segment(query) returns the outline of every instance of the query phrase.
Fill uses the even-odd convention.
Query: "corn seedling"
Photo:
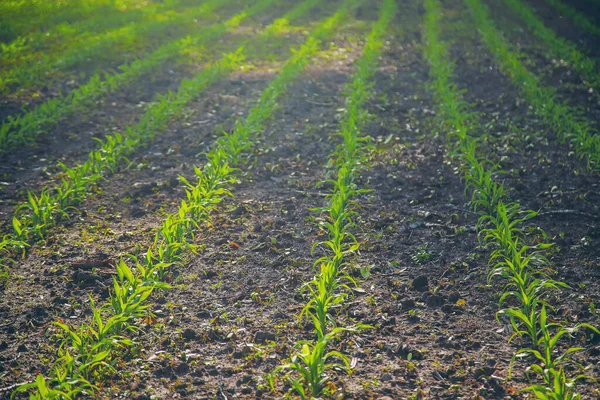
[[[577,381],[587,378],[583,375],[576,376],[575,378],[567,378],[565,372],[562,368],[557,370],[551,368],[543,370],[543,374],[550,376],[547,382],[551,382],[549,386],[539,385],[531,385],[525,388],[523,391],[532,393],[536,399],[543,400],[580,400],[582,399],[581,395],[576,393],[574,388]]]
[[[497,167],[478,155],[477,140],[468,133],[474,129],[474,115],[468,112],[470,106],[463,100],[460,92],[453,82],[453,67],[449,60],[449,52],[444,42],[439,39],[442,14],[439,0],[426,0],[426,16],[424,28],[425,45],[424,54],[430,65],[431,84],[436,101],[440,106],[445,125],[450,132],[453,154],[458,158],[467,187],[467,192],[471,192],[471,206],[480,213],[477,228],[485,244],[493,248],[489,261],[492,266],[489,279],[500,277],[508,281],[499,302],[501,306],[510,299],[518,305],[500,310],[496,316],[510,319],[514,332],[509,341],[517,337],[527,337],[532,347],[518,350],[511,363],[518,357],[533,356],[540,362],[531,365],[529,369],[542,375],[545,385],[533,385],[526,389],[542,399],[563,399],[562,394],[570,393],[568,398],[578,398],[569,387],[579,378],[565,378],[564,364],[574,365],[568,355],[580,349],[573,348],[558,356],[556,350],[560,338],[581,328],[588,328],[597,333],[591,325],[583,324],[573,328],[568,328],[559,323],[548,323],[546,310],[551,307],[545,298],[546,291],[567,288],[565,284],[552,279],[542,272],[542,267],[549,262],[542,252],[551,245],[544,243],[532,247],[525,244],[524,235],[520,227],[525,221],[536,216],[534,211],[523,212],[519,205],[507,199],[506,189],[493,178]],[[476,1],[464,0],[473,5]]]
[[[541,304],[538,321],[539,325],[534,334],[535,340],[533,348],[525,348],[518,350],[513,359],[529,355],[534,357],[539,364],[531,364],[530,369],[543,377],[547,385],[551,386],[554,380],[554,374],[550,373],[551,370],[558,371],[562,370],[565,365],[576,365],[582,367],[568,356],[583,350],[581,347],[570,347],[561,354],[558,347],[560,339],[564,336],[569,336],[585,328],[597,334],[600,333],[598,329],[589,324],[584,323],[578,324],[575,327],[567,328],[561,323],[549,323],[546,304]],[[519,310],[508,310],[517,312]]]
[[[294,391],[303,399],[314,399],[319,398],[324,394],[324,390],[329,379],[326,373],[332,369],[343,369],[350,373],[351,369],[349,358],[341,352],[333,350],[327,351],[328,344],[343,332],[355,332],[357,328],[336,328],[323,337],[318,338],[315,342],[306,341],[298,343],[299,351],[292,356],[289,363],[277,367],[268,377],[271,385],[273,387],[275,375],[280,372],[288,372],[284,375]],[[334,357],[338,359],[342,362],[332,363],[328,360]],[[298,377],[294,377],[291,372],[295,372]]]

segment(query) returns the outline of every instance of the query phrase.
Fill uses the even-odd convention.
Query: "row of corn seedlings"
[[[532,108],[540,117],[544,124],[554,132],[561,141],[570,143],[578,157],[584,159],[590,167],[600,168],[600,135],[596,135],[591,123],[583,118],[573,109],[558,99],[554,89],[542,86],[538,77],[531,73],[519,59],[518,55],[510,49],[508,44],[497,29],[492,21],[488,7],[479,0],[464,0],[468,7],[484,42],[494,55],[503,71],[521,91]]]
[[[150,106],[137,125],[128,128],[125,135],[118,133],[107,137],[98,150],[92,151],[87,161],[81,165],[70,167],[60,164],[63,171],[59,182],[53,186],[44,188],[38,195],[29,190],[27,201],[20,203],[15,209],[15,215],[12,220],[12,230],[0,240],[0,267],[5,268],[16,258],[25,255],[28,246],[35,241],[44,239],[47,232],[53,227],[85,198],[90,188],[107,175],[112,173],[139,149],[149,144],[186,105],[200,94],[207,87],[238,67],[243,59],[243,45],[238,51],[224,56],[222,60],[208,67],[191,80],[184,80],[176,93],[158,97],[157,101]],[[287,23],[300,17],[310,10],[307,4],[315,5],[315,0],[304,0],[283,16],[283,20]],[[268,26],[261,36],[262,41],[268,40],[271,30]]]
[[[310,10],[315,7],[321,4],[321,0],[306,0],[297,4],[290,12],[286,13],[284,17],[278,18],[271,24],[266,28],[264,34],[267,35],[273,35],[280,31],[288,26],[290,22],[305,14]]]
[[[382,38],[395,14],[396,5],[394,0],[384,0],[381,6],[379,18],[367,39],[363,54],[357,64],[357,68],[352,81],[348,86],[347,111],[340,127],[342,142],[331,156],[337,177],[327,182],[333,185],[326,207],[314,210],[327,215],[327,221],[322,225],[328,234],[328,240],[314,244],[324,246],[327,254],[317,260],[314,265],[316,276],[301,288],[309,293],[309,299],[300,314],[300,319],[307,319],[313,323],[315,336],[314,340],[304,340],[297,343],[298,351],[291,356],[290,362],[277,367],[268,378],[273,387],[275,375],[285,371],[285,378],[292,388],[302,399],[319,398],[328,392],[328,370],[340,367],[350,371],[351,367],[349,357],[338,351],[329,349],[331,342],[344,332],[353,332],[370,327],[362,324],[344,327],[338,326],[332,313],[333,309],[341,305],[351,292],[350,285],[357,285],[347,270],[347,256],[358,251],[359,244],[350,231],[353,225],[353,215],[352,206],[355,196],[363,192],[355,182],[363,154],[364,143],[369,139],[360,135],[360,129],[365,116],[364,104],[368,97],[383,42]],[[343,364],[331,363],[331,357],[339,358]]]
[[[574,68],[586,82],[586,84],[596,90],[600,89],[600,73],[597,68],[595,60],[587,56],[577,48],[577,45],[559,36],[551,29],[545,26],[543,22],[534,12],[531,6],[527,5],[521,0],[504,0],[507,5],[522,19],[534,35],[536,35],[545,45],[544,50],[547,51],[548,58],[562,59]]]
[[[146,6],[125,11],[117,11],[107,14],[103,13],[95,15],[88,19],[79,20],[75,22],[65,22],[45,31],[40,29],[21,36],[9,43],[0,43],[0,54],[2,54],[2,68],[14,64],[30,57],[32,53],[52,51],[66,47],[67,43],[82,42],[102,32],[109,34],[112,30],[125,25],[133,23],[143,22],[157,14],[177,9],[180,2],[175,0],[170,2],[152,3]]]
[[[158,13],[167,12],[177,9],[179,2],[159,3],[154,3],[147,6],[125,11],[116,11],[107,14],[95,15],[88,19],[84,19],[72,22],[66,22],[46,30],[37,27],[25,35],[20,36],[12,42],[0,44],[0,52],[3,62],[2,68],[27,58],[31,53],[46,52],[59,48],[67,47],[67,41],[71,42],[83,40],[103,32],[110,32],[115,29],[128,24],[142,22]]]
[[[82,112],[90,107],[94,106],[96,101],[139,80],[143,76],[157,70],[166,61],[170,59],[177,59],[185,49],[218,39],[230,28],[238,26],[242,20],[267,8],[275,0],[260,0],[252,7],[238,14],[226,22],[217,24],[200,30],[199,34],[170,42],[160,47],[145,57],[119,67],[117,72],[110,73],[106,72],[94,74],[87,83],[79,87],[66,95],[56,97],[49,100],[30,111],[18,116],[9,116],[7,120],[0,128],[0,152],[6,152],[31,142],[48,127],[55,125],[62,119],[76,112]],[[231,0],[210,0],[202,6],[205,12],[212,12]]]
[[[111,0],[92,0],[56,1],[32,0],[5,0],[0,3],[0,40],[8,42],[31,31],[32,26],[42,30],[47,30],[54,26],[88,18],[96,12],[101,13],[111,12],[116,9],[117,4]],[[133,6],[140,3],[139,0],[125,0],[120,3],[124,6]]]
[[[547,3],[563,15],[569,18],[577,25],[581,28],[587,31],[596,35],[600,35],[600,26],[597,25],[589,18],[583,13],[579,11],[560,0],[546,0],[546,4]]]
[[[135,267],[131,269],[123,258],[116,266],[117,272],[109,300],[97,308],[91,297],[92,321],[73,328],[61,322],[55,323],[65,334],[59,347],[58,358],[48,378],[38,374],[36,381],[18,387],[17,392],[32,391],[33,398],[71,398],[84,394],[91,394],[99,388],[96,383],[104,376],[116,371],[117,364],[122,355],[134,351],[134,343],[127,335],[139,329],[135,323],[147,314],[149,305],[148,299],[154,290],[170,288],[164,279],[170,267],[182,264],[187,250],[195,251],[194,232],[209,220],[211,211],[227,196],[231,196],[231,187],[236,181],[236,168],[243,160],[243,153],[250,149],[255,138],[276,109],[278,100],[309,63],[318,50],[320,41],[329,37],[347,14],[348,10],[345,3],[341,9],[318,26],[307,40],[286,62],[279,73],[263,92],[257,104],[252,107],[245,121],[238,121],[231,133],[226,133],[218,139],[214,147],[206,154],[207,160],[203,169],[195,167],[197,182],[193,184],[181,176],[182,181],[186,188],[186,196],[176,212],[168,215],[156,234],[153,245],[142,258],[132,257]]]
[[[505,279],[504,291],[500,298],[497,319],[508,318],[514,331],[509,341],[519,337],[527,344],[517,351],[511,362],[511,368],[515,358],[526,358],[530,364],[527,370],[528,375],[538,374],[544,383],[533,383],[523,390],[532,393],[539,399],[579,399],[573,384],[584,375],[568,376],[566,372],[579,365],[569,357],[583,348],[569,347],[559,339],[569,337],[580,328],[588,328],[596,333],[600,331],[588,324],[580,324],[574,327],[568,327],[562,323],[549,321],[548,311],[553,309],[548,300],[548,291],[568,287],[563,283],[552,279],[545,271],[549,263],[543,251],[552,245],[545,243],[529,246],[521,226],[527,220],[535,217],[536,212],[522,210],[519,204],[508,199],[505,187],[495,179],[498,167],[480,155],[478,149],[478,139],[470,134],[476,127],[477,116],[472,112],[469,104],[464,101],[459,90],[453,80],[454,72],[446,43],[440,40],[440,27],[442,19],[442,12],[439,0],[426,0],[426,17],[424,27],[424,56],[430,64],[431,86],[452,146],[452,153],[460,163],[467,192],[471,193],[470,204],[479,215],[478,230],[486,246],[491,247],[489,281],[499,278]]]
[[[68,48],[61,52],[52,52],[48,54],[33,54],[29,57],[19,57],[18,62],[0,76],[0,92],[10,92],[20,89],[34,89],[45,83],[51,73],[68,70],[83,63],[97,62],[99,58],[109,59],[113,62],[123,62],[128,53],[142,45],[167,39],[175,32],[185,33],[197,28],[198,24],[193,21],[210,12],[218,5],[223,5],[228,2],[212,2],[213,8],[210,4],[172,12],[164,12],[160,14],[155,14],[147,21],[136,24],[130,24],[117,29],[92,35],[84,35],[76,40],[70,42]],[[10,60],[2,59],[5,64]]]

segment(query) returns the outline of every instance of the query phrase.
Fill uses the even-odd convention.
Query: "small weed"
[[[432,255],[428,250],[428,244],[423,244],[417,248],[417,250],[415,254],[411,256],[411,259],[415,262],[421,264],[423,264],[431,260],[432,256]]]

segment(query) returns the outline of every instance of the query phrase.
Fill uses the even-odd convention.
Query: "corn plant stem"
[[[328,233],[328,240],[322,243],[328,254],[318,259],[314,265],[317,272],[314,279],[302,286],[309,292],[309,299],[299,317],[312,320],[316,337],[314,341],[303,341],[297,344],[300,350],[292,355],[291,362],[276,368],[274,373],[284,370],[298,373],[301,379],[293,379],[290,374],[286,375],[293,389],[303,398],[316,398],[321,396],[326,381],[324,377],[327,367],[326,360],[332,356],[338,357],[349,367],[348,358],[340,352],[328,351],[328,344],[338,333],[365,328],[361,325],[343,328],[337,327],[331,312],[331,308],[344,302],[349,286],[345,281],[351,284],[357,284],[344,270],[347,255],[355,252],[359,247],[350,230],[352,223],[352,212],[350,208],[356,194],[361,192],[354,182],[362,154],[365,138],[360,137],[360,127],[365,113],[364,104],[369,95],[370,81],[374,74],[383,42],[382,38],[395,14],[396,5],[394,0],[384,0],[380,7],[380,16],[367,38],[362,57],[357,61],[357,68],[348,87],[346,114],[340,125],[340,134],[342,142],[331,156],[337,178],[330,181],[333,185],[333,190],[328,195],[328,205],[317,210],[328,215],[327,221],[323,227]]]
[[[569,63],[581,76],[587,85],[595,90],[600,89],[600,73],[596,64],[595,60],[587,56],[573,43],[559,36],[551,29],[545,26],[543,22],[534,12],[531,6],[527,5],[521,0],[504,0],[511,10],[521,18],[532,32],[545,44],[544,48],[548,59],[552,58],[561,59]]]
[[[490,263],[493,267],[489,278],[501,277],[507,280],[505,291],[500,300],[500,306],[508,297],[516,300],[519,306],[502,309],[499,314],[509,318],[516,332],[513,336],[529,336],[533,348],[546,354],[544,362],[548,370],[553,369],[560,378],[554,379],[550,374],[542,373],[547,386],[536,388],[543,391],[553,390],[555,383],[562,379],[565,384],[567,380],[559,362],[561,357],[554,358],[551,351],[556,344],[549,336],[549,326],[546,321],[546,290],[567,287],[563,283],[555,281],[544,275],[540,269],[539,261],[547,263],[542,252],[548,245],[529,246],[524,243],[524,236],[519,227],[526,219],[534,217],[536,213],[523,211],[518,204],[510,201],[503,186],[494,179],[496,167],[480,157],[477,147],[478,140],[470,134],[477,116],[470,111],[471,107],[463,98],[453,79],[454,73],[453,65],[449,60],[449,51],[445,43],[440,40],[440,29],[442,18],[440,0],[425,0],[426,14],[424,28],[425,45],[422,52],[430,65],[431,87],[449,136],[452,152],[459,160],[468,191],[472,192],[471,205],[480,215],[477,227],[486,244],[495,248],[490,257]],[[521,349],[516,354],[531,354],[537,350]],[[560,387],[565,388],[570,386],[566,384]],[[532,391],[533,386],[526,390]]]
[[[118,356],[117,349],[121,347],[130,347],[134,344],[123,334],[134,329],[135,319],[142,317],[148,306],[147,300],[154,290],[170,288],[163,279],[170,265],[181,263],[186,250],[194,250],[194,231],[209,220],[210,212],[227,196],[231,195],[230,189],[235,181],[235,167],[242,162],[242,153],[250,149],[255,138],[276,108],[278,99],[285,93],[291,82],[297,78],[317,52],[321,41],[330,37],[346,15],[348,8],[344,7],[316,27],[309,38],[286,62],[280,72],[263,92],[257,104],[251,108],[245,121],[238,121],[232,133],[222,135],[207,155],[207,162],[203,169],[196,167],[197,183],[193,184],[181,177],[187,188],[186,198],[175,213],[168,215],[156,235],[154,245],[149,249],[143,262],[136,259],[135,273],[122,259],[117,266],[118,278],[114,278],[114,288],[109,302],[98,308],[92,303],[94,318],[90,324],[84,324],[75,330],[62,323],[56,324],[67,333],[49,382],[40,374],[34,383],[21,386],[18,391],[36,390],[33,396],[38,395],[50,387],[57,391],[80,394],[92,392],[98,387],[90,379],[94,372],[115,370],[110,368]],[[103,335],[86,333],[103,331]]]
[[[220,37],[231,27],[235,27],[249,16],[267,8],[274,0],[259,0],[254,6],[236,15],[227,22],[214,25],[200,30],[199,34],[170,42],[161,46],[143,58],[137,60],[119,67],[117,72],[109,73],[98,73],[91,76],[87,83],[74,90],[67,95],[56,97],[41,104],[30,111],[18,116],[10,116],[0,127],[0,153],[12,150],[32,142],[48,128],[54,126],[62,119],[76,112],[83,112],[94,105],[96,101],[135,82],[145,75],[157,70],[165,61],[176,60],[185,50],[203,43],[209,43]],[[231,0],[209,0],[204,6],[206,11],[212,11]]]
[[[579,158],[584,159],[589,167],[600,168],[600,135],[596,134],[590,122],[581,117],[577,112],[558,99],[554,89],[541,86],[539,79],[524,66],[515,52],[510,49],[509,45],[496,28],[492,20],[488,7],[479,0],[463,0],[470,11],[476,27],[488,48],[494,55],[502,70],[521,91],[525,98],[547,127],[554,132],[560,141],[569,143]]]
[[[545,0],[549,5],[558,11],[565,16],[571,19],[576,25],[592,34],[600,36],[600,26],[597,25],[589,18],[583,13],[568,5],[564,1],[558,0]]]
[[[155,15],[153,19],[137,24],[129,25],[110,31],[82,37],[73,42],[69,43],[69,47],[62,52],[56,52],[49,55],[43,55],[41,60],[36,57],[23,58],[10,69],[0,74],[0,91],[9,92],[24,89],[38,89],[44,82],[47,75],[55,71],[62,71],[67,70],[82,63],[92,63],[101,57],[106,58],[113,48],[119,47],[120,54],[111,53],[111,62],[123,62],[123,57],[129,49],[146,40],[148,36],[167,38],[164,34],[175,26],[182,32],[186,30],[182,27],[194,28],[193,19],[210,13],[217,6],[227,5],[227,1],[218,2],[210,1],[206,4],[188,9],[178,13],[167,13]]]
[[[74,23],[63,23],[47,31],[39,30],[20,37],[9,43],[0,46],[0,54],[2,54],[3,63],[17,63],[21,58],[30,56],[32,52],[43,52],[54,51],[59,47],[65,47],[65,42],[81,41],[94,37],[103,32],[113,30],[128,23],[144,22],[156,14],[179,10],[179,1],[168,3],[153,3],[143,8],[130,11],[96,15],[88,20],[81,20]]]
[[[46,232],[86,197],[87,191],[107,174],[112,173],[134,153],[151,142],[157,134],[166,128],[168,123],[179,113],[184,106],[195,98],[210,84],[217,81],[235,68],[240,60],[234,59],[231,63],[226,56],[224,62],[208,68],[191,80],[184,80],[176,93],[170,92],[166,95],[157,95],[157,101],[151,105],[141,118],[137,125],[128,127],[125,134],[118,133],[106,137],[97,150],[90,152],[89,158],[83,164],[72,167],[67,167],[61,163],[62,173],[59,182],[41,190],[39,194],[29,191],[27,201],[21,203],[16,206],[12,225],[12,231],[4,236],[0,242],[0,264],[5,265],[20,253],[24,256],[27,246],[45,237]],[[239,24],[245,18],[263,9],[275,0],[261,0],[258,5],[231,18],[226,24]],[[227,29],[219,29],[223,34]]]

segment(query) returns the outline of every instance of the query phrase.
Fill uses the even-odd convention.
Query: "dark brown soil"
[[[357,183],[371,191],[356,198],[354,231],[361,249],[349,259],[348,268],[361,284],[336,313],[340,326],[362,321],[375,327],[340,339],[333,345],[356,360],[355,373],[331,372],[332,384],[344,399],[526,399],[518,390],[526,386],[525,363],[517,362],[512,380],[507,380],[509,361],[523,342],[507,343],[509,328],[495,319],[503,282],[487,282],[489,250],[480,246],[475,229],[478,216],[469,211],[463,184],[448,154],[445,135],[437,120],[435,105],[426,86],[429,69],[421,54],[421,8],[414,2],[404,0],[383,52],[368,109],[371,116],[363,131],[374,139]],[[296,318],[307,300],[300,287],[314,275],[313,264],[324,251],[312,245],[325,237],[318,223],[325,217],[309,209],[323,205],[329,186],[316,184],[329,177],[328,157],[338,142],[336,134],[344,108],[344,93],[368,26],[357,23],[349,33],[336,37],[330,50],[323,52],[290,89],[259,138],[240,173],[233,197],[222,204],[194,239],[199,248],[169,274],[172,289],[153,296],[151,308],[155,318],[140,323],[141,331],[133,338],[140,344],[118,364],[118,373],[103,382],[98,398],[265,398],[283,398],[288,387],[280,379],[272,392],[263,377],[290,356],[295,342],[313,337],[310,326]],[[0,297],[0,389],[47,372],[55,353],[52,322],[59,318],[75,324],[89,318],[88,294],[99,300],[106,298],[115,260],[128,254],[141,254],[150,244],[166,212],[174,211],[185,194],[177,175],[193,179],[193,166],[205,163],[203,154],[221,131],[231,129],[237,118],[243,118],[273,76],[275,64],[266,63],[215,84],[146,149],[139,152],[128,167],[102,182],[76,215],[52,233],[49,243],[36,245],[26,259],[15,267]],[[573,287],[553,295],[551,303],[559,305],[553,319],[600,325],[600,315],[592,305],[600,303],[599,174],[587,170],[544,128],[480,42],[475,29],[465,29],[456,23],[469,15],[459,0],[447,0],[444,31],[456,63],[457,82],[479,117],[479,131],[491,137],[481,144],[481,151],[508,171],[503,178],[513,200],[542,213],[527,225],[528,239],[536,242],[545,232],[556,245],[550,256],[552,275]],[[588,337],[577,342],[586,348],[577,359],[591,365],[590,375],[600,377],[600,342]],[[585,399],[598,399],[598,387],[583,383],[579,387]],[[376,10],[364,6],[358,13],[360,21],[372,20]],[[8,203],[19,195],[14,189],[3,199]],[[132,109],[122,115],[133,120],[139,113]]]

